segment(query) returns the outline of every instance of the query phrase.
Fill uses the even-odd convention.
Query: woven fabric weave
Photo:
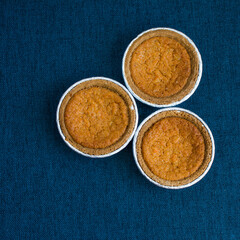
[[[92,1],[50,1],[2,0],[0,4],[0,116],[1,216],[0,239],[112,239],[195,239],[240,239],[240,189],[239,185],[240,169],[240,125],[240,63],[239,59],[240,51],[240,5],[238,0],[198,1],[154,1]],[[201,53],[203,61],[203,74],[199,87],[190,99],[178,106],[196,112],[208,124],[215,138],[216,154],[212,167],[204,179],[192,187],[180,190],[168,190],[157,187],[145,179],[138,170],[133,158],[131,143],[121,152],[111,157],[103,159],[90,159],[77,154],[64,144],[57,130],[55,119],[57,104],[64,91],[71,85],[81,79],[94,76],[105,76],[116,80],[123,84],[121,68],[123,54],[130,41],[143,31],[155,27],[170,27],[183,32],[193,40]],[[141,121],[156,109],[152,108],[137,101]]]

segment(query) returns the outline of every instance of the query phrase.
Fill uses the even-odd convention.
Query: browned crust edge
[[[193,91],[199,75],[199,57],[195,47],[185,37],[179,33],[168,29],[154,29],[144,33],[135,39],[129,47],[126,53],[124,63],[123,73],[125,80],[128,84],[132,91],[143,100],[152,104],[163,105],[169,105],[180,101],[190,93]],[[136,85],[131,76],[130,62],[131,62],[132,55],[135,49],[143,42],[148,39],[154,37],[158,37],[156,36],[168,37],[173,39],[179,42],[187,51],[190,57],[191,65],[191,73],[185,86],[177,93],[171,96],[158,98],[149,95],[140,90]]]
[[[111,153],[115,151],[125,144],[132,134],[134,130],[136,125],[137,117],[136,109],[134,103],[126,91],[122,87],[115,83],[108,80],[99,78],[100,79],[90,79],[86,81],[81,82],[71,89],[65,96],[61,103],[58,114],[60,127],[66,141],[71,144],[74,148],[85,154],[93,156],[105,155]],[[121,96],[125,102],[128,107],[129,124],[128,125],[125,132],[121,138],[115,143],[108,147],[101,149],[95,149],[84,147],[73,140],[67,129],[65,125],[64,116],[65,109],[69,101],[74,94],[80,90],[85,89],[91,87],[103,87],[115,92]]]
[[[200,120],[191,114],[187,112],[178,110],[169,110],[167,111],[159,112],[144,123],[139,132],[136,141],[136,145],[134,146],[136,149],[136,155],[137,159],[136,160],[139,164],[144,173],[151,179],[155,182],[163,186],[170,187],[177,187],[186,185],[192,182],[204,174],[208,167],[211,162],[213,153],[213,143],[210,135],[207,129]],[[184,179],[175,181],[167,180],[160,178],[152,173],[145,162],[142,155],[142,140],[145,133],[153,124],[161,119],[165,118],[167,117],[180,117],[185,119],[193,123],[200,131],[204,139],[205,147],[205,152],[204,159],[202,164],[197,171],[188,177]]]

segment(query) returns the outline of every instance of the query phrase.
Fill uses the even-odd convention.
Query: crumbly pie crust
[[[200,66],[199,57],[194,46],[182,35],[174,31],[166,29],[154,29],[156,30],[151,30],[144,33],[134,40],[130,46],[125,54],[123,65],[123,73],[125,80],[130,87],[133,92],[143,100],[152,104],[163,105],[169,105],[180,101],[189,94],[193,91],[199,75],[200,74],[199,70]],[[186,50],[190,58],[191,66],[191,72],[188,78],[186,83],[180,91],[172,95],[168,96],[164,96],[160,97],[152,96],[141,90],[136,84],[132,77],[131,66],[131,61],[135,50],[145,41],[155,37],[165,37],[170,38],[179,42]]]
[[[128,139],[132,134],[133,130],[134,131],[137,119],[136,110],[134,104],[132,100],[126,91],[118,85],[113,82],[103,79],[92,79],[78,84],[67,93],[62,101],[59,111],[59,119],[60,127],[62,132],[65,137],[65,140],[69,142],[73,147],[86,154],[94,156],[95,155],[104,155],[112,152],[120,148]],[[69,132],[66,126],[65,121],[65,111],[68,104],[71,99],[74,95],[76,93],[82,90],[87,89],[93,88],[94,87],[98,87],[107,89],[116,93],[122,98],[127,108],[128,123],[124,132],[117,141],[110,145],[103,148],[93,148],[82,145],[75,141]]]

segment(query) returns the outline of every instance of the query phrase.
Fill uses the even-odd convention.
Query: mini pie
[[[191,44],[183,35],[174,31],[166,29],[155,29],[143,33],[132,42],[125,54],[123,65],[123,72],[124,78],[130,88],[136,95],[147,103],[161,105],[168,105],[182,100],[186,96],[192,92],[198,79],[200,65],[199,61],[199,57],[196,51],[196,47]]]
[[[123,145],[133,133],[136,123],[136,110],[133,101],[125,90],[115,83],[102,79],[96,79],[92,80],[81,82],[67,93],[60,106],[59,115],[60,126],[66,140],[75,148],[84,153],[91,155],[104,155],[115,151]]]
[[[143,125],[138,134],[136,142],[136,153],[138,163],[146,175],[154,181],[164,186],[173,186],[173,187],[185,185],[192,182],[204,173],[210,163],[212,154],[212,142],[209,133],[200,120],[189,113],[183,111],[169,110],[167,111],[163,111],[153,116]]]

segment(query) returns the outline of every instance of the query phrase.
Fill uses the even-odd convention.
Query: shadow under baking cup
[[[194,93],[198,86],[200,82],[202,74],[202,61],[201,56],[195,44],[191,39],[181,32],[170,28],[154,28],[143,32],[130,42],[124,54],[122,62],[122,72],[125,83],[130,92],[132,93],[135,98],[144,103],[154,107],[169,107],[177,105],[185,101]],[[143,91],[137,86],[132,77],[131,72],[131,63],[132,55],[136,48],[146,40],[153,37],[167,37],[175,40],[179,42],[187,51],[189,55],[191,64],[191,72],[188,78],[186,83],[182,89],[176,93],[170,96],[162,97],[157,97],[151,96]]]
[[[180,108],[167,108],[159,110],[155,112],[149,116],[141,123],[136,131],[133,141],[133,152],[135,161],[141,173],[151,182],[160,187],[171,189],[179,189],[188,187],[193,185],[202,179],[207,173],[211,167],[214,159],[215,152],[215,148],[214,139],[210,129],[207,125],[199,116],[192,112],[188,110]],[[205,146],[204,159],[200,167],[192,174],[190,176],[180,180],[166,180],[161,178],[157,176],[150,170],[145,161],[142,154],[142,140],[144,135],[153,124],[162,119],[166,118],[168,117],[179,117],[187,120],[191,122],[198,128],[202,135],[204,139]]]
[[[109,78],[101,77],[95,77],[91,78],[87,78],[77,82],[67,89],[60,99],[57,109],[56,116],[56,120],[58,129],[61,136],[66,144],[72,149],[78,153],[88,157],[97,158],[101,158],[111,156],[116,153],[120,151],[126,147],[133,137],[137,127],[138,121],[138,111],[136,103],[133,97],[125,87],[116,81]],[[117,93],[123,99],[127,106],[128,110],[129,123],[124,133],[116,142],[109,146],[105,148],[100,148],[96,149],[85,147],[80,144],[75,142],[69,133],[65,125],[64,117],[65,109],[69,101],[74,94],[79,91],[85,89],[92,87],[102,87],[110,90]]]

